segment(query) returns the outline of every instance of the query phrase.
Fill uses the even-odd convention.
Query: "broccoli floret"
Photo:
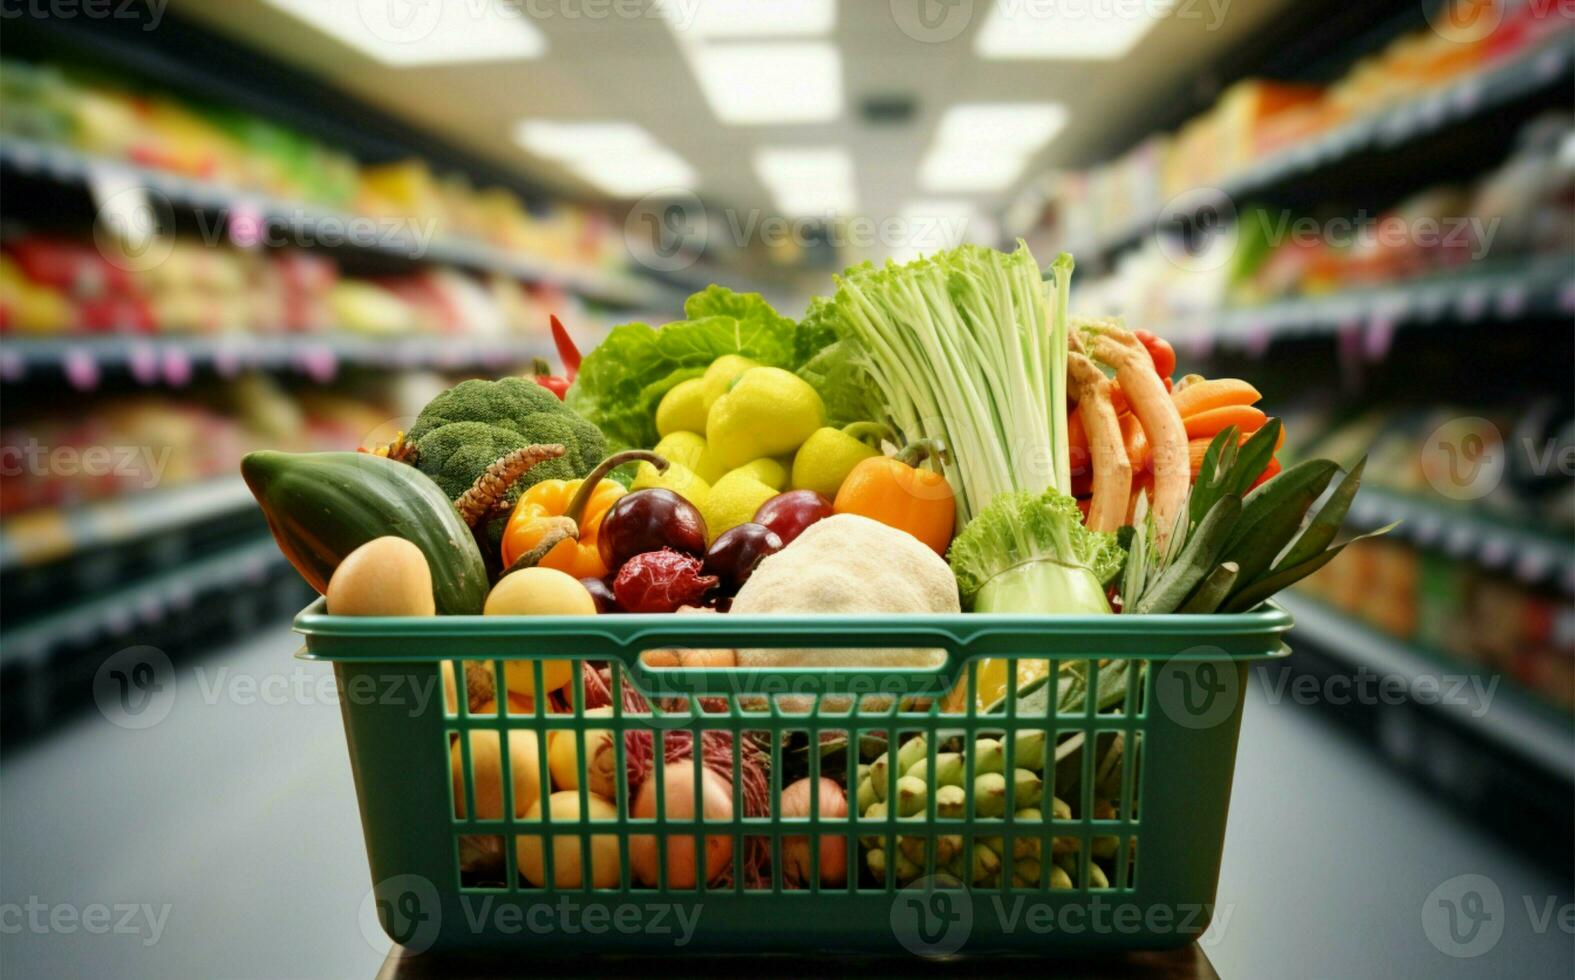
[[[497,381],[468,380],[435,397],[421,412],[406,439],[416,447],[416,466],[434,480],[452,498],[457,498],[498,458],[527,444],[559,443],[565,446],[565,456],[535,465],[512,488],[507,499],[512,504],[524,489],[544,479],[571,479],[585,476],[604,456],[607,449],[601,431],[566,407],[555,395],[533,381],[508,377]],[[507,521],[497,518],[488,524],[487,539],[496,545]]]

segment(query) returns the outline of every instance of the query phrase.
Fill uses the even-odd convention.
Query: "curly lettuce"
[[[662,397],[679,382],[702,375],[711,362],[725,354],[738,354],[768,366],[796,370],[810,354],[800,342],[798,323],[777,313],[758,293],[739,293],[714,285],[691,296],[685,303],[686,319],[655,328],[639,322],[618,326],[582,361],[576,381],[566,396],[568,406],[597,425],[615,447],[650,447],[656,443],[655,410]]]
[[[1037,612],[1066,614],[1111,612],[1103,585],[1119,575],[1126,555],[1114,534],[1087,529],[1074,498],[1052,489],[1039,494],[1022,491],[998,493],[953,541],[947,557],[958,583],[964,608],[982,612]]]

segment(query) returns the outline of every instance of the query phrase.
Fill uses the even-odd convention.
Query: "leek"
[[[1066,401],[1068,345],[1067,298],[1074,261],[1063,253],[1052,266],[1053,283],[1046,283],[1025,243],[1011,253],[967,245],[901,266],[856,267],[840,277],[830,313],[856,367],[869,377],[876,403],[905,440],[936,439],[951,449],[942,471],[955,493],[959,534],[948,555],[966,607],[986,612],[1109,613],[1103,585],[1119,569],[1121,552],[1112,535],[1087,531],[1071,496]]]

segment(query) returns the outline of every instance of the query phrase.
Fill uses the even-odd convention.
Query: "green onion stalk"
[[[1066,393],[1068,346],[1068,295],[1074,260],[1064,253],[1051,266],[1052,282],[1046,282],[1025,243],[1009,254],[969,244],[904,265],[858,266],[840,277],[831,310],[848,357],[871,381],[878,407],[906,440],[935,439],[951,449],[942,470],[956,497],[958,534],[948,555],[966,606],[978,611],[1072,613],[1110,612],[1102,584],[1119,571],[1121,551],[1112,535],[1088,531],[1071,496]]]

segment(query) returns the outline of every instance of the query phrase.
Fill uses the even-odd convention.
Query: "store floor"
[[[338,708],[318,696],[328,668],[292,660],[293,643],[283,624],[231,651],[177,669],[176,701],[165,721],[141,731],[117,728],[94,711],[5,760],[0,785],[0,972],[9,977],[278,977],[371,978],[387,948],[365,939],[359,918],[369,883]],[[1568,869],[1539,869],[1441,811],[1304,708],[1271,705],[1256,688],[1248,704],[1215,931],[1204,940],[1207,953],[1223,977],[1568,977],[1575,939],[1559,927],[1559,909],[1570,901]],[[1422,926],[1423,906],[1438,886],[1462,874],[1486,875],[1503,895],[1503,937],[1478,959],[1452,958],[1431,944]]]

